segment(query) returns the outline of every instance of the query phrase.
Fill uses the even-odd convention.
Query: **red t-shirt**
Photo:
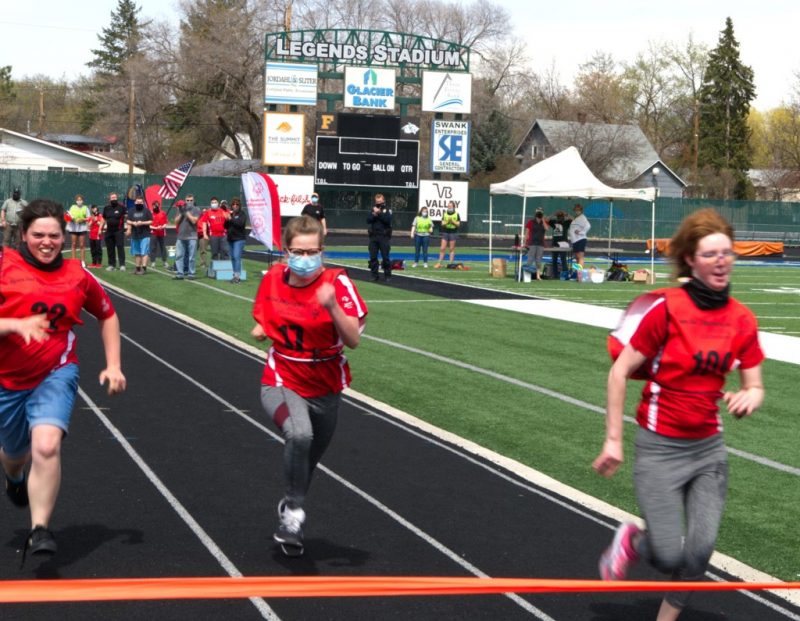
[[[317,302],[316,293],[320,285],[326,282],[334,285],[337,302],[346,315],[363,319],[368,311],[356,288],[344,270],[326,268],[313,283],[304,287],[295,287],[288,284],[289,268],[285,265],[279,264],[272,267],[263,278],[254,302],[253,317],[263,328],[268,338],[272,341],[261,383],[272,386],[285,386],[303,397],[316,397],[340,392],[349,385],[351,379],[349,366],[343,352],[343,345],[329,312]]]
[[[26,345],[22,337],[16,334],[10,334],[0,337],[0,385],[7,389],[18,390],[34,388],[52,371],[69,363],[77,363],[76,338],[72,326],[82,324],[80,316],[82,308],[102,321],[116,314],[111,300],[92,274],[83,268],[78,259],[64,259],[62,267],[52,272],[42,271],[27,263],[16,250],[5,249],[0,266],[0,318],[23,318],[44,312],[50,320],[49,338],[41,342],[32,341]]]
[[[723,430],[717,402],[721,398],[727,372],[738,368],[745,369],[757,366],[764,358],[758,339],[756,318],[750,310],[733,298],[721,309],[702,310],[697,307],[683,288],[677,287],[652,292],[638,297],[627,310],[618,326],[610,335],[609,346],[614,358],[628,342],[648,359],[633,377],[646,380],[637,412],[637,421],[642,427],[666,436],[697,439],[708,437]]]
[[[101,230],[103,223],[103,219],[102,215],[91,215],[88,221],[89,227],[89,238],[93,240],[101,240]]]
[[[203,211],[196,223],[198,239],[206,238],[205,230],[205,226],[206,218],[207,211]]]
[[[204,213],[205,220],[208,226],[210,237],[221,237],[226,235],[225,225],[226,217],[226,211],[220,208],[215,209],[210,209]]]
[[[158,213],[153,212],[152,215],[151,234],[156,237],[166,237],[166,228],[152,228],[155,227],[159,227],[167,224],[168,222],[167,214],[163,211],[159,211]]]

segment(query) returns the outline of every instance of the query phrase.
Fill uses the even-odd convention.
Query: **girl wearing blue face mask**
[[[332,438],[336,425],[341,392],[350,382],[349,366],[343,352],[345,346],[355,349],[364,327],[367,309],[356,288],[343,269],[325,268],[322,262],[323,232],[321,224],[311,216],[300,216],[289,221],[284,230],[283,241],[287,262],[275,265],[264,276],[254,302],[253,314],[256,324],[250,333],[255,339],[272,341],[262,377],[261,398],[263,407],[285,438],[283,466],[286,488],[278,507],[279,523],[273,537],[287,556],[300,556],[303,552],[303,529],[306,518],[304,503],[313,472]]]

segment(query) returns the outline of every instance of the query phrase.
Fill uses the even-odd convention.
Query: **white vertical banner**
[[[272,250],[281,248],[280,234],[281,236],[280,206],[276,184],[267,174],[255,172],[249,172],[241,175],[242,184],[245,196],[245,202],[251,226],[251,236],[259,240],[268,248]]]

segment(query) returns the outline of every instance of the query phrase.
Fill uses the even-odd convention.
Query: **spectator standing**
[[[150,241],[150,263],[155,266],[157,256],[161,258],[163,267],[167,268],[167,251],[165,242],[166,238],[166,230],[168,223],[168,216],[161,208],[160,201],[153,201],[152,216],[152,223],[150,227],[151,236]]]
[[[206,237],[208,238],[212,260],[228,259],[225,223],[230,216],[229,212],[221,208],[219,200],[215,197],[212,197],[210,203],[210,209],[204,213],[204,224]]]
[[[559,242],[568,242],[568,238],[567,234],[572,220],[568,218],[566,212],[560,210],[547,220],[551,233],[551,248],[560,248]],[[561,271],[568,272],[569,268],[566,253],[553,251],[552,254],[552,270],[554,279],[558,279],[560,274],[559,265],[559,260],[561,264]]]
[[[198,207],[198,212],[199,216],[196,224],[197,244],[196,254],[199,254],[200,260],[200,268],[206,268],[206,257],[208,244],[208,240],[206,236],[205,215],[207,209],[204,207]],[[194,195],[187,193],[186,202],[187,209],[192,209],[196,207],[195,202]]]
[[[85,250],[88,227],[89,212],[88,208],[84,203],[84,197],[79,194],[75,196],[75,203],[68,209],[69,221],[66,228],[70,235],[71,245],[71,258],[76,258],[76,246],[80,248],[80,259],[85,266]]]
[[[730,277],[734,264],[733,227],[712,208],[695,211],[684,219],[669,245],[676,277],[689,279],[683,286],[652,291],[634,300],[609,338],[609,350],[615,359],[608,376],[605,442],[592,467],[602,476],[612,477],[623,461],[623,419],[627,381],[632,378],[645,380],[635,417],[639,426],[635,437],[634,489],[647,528],[643,530],[631,522],[622,524],[600,561],[600,575],[607,580],[624,580],[631,565],[642,558],[677,581],[702,580],[715,545],[724,508],[728,479],[728,467],[719,402],[736,418],[748,417],[762,404],[764,396],[761,367],[764,356],[759,344],[757,320],[749,309],[730,296]],[[689,601],[689,591],[671,591],[663,598],[657,621],[675,621]],[[740,380],[737,389],[723,393],[727,374],[736,369]]]
[[[62,205],[38,198],[25,207],[20,216],[22,239],[19,251],[7,250],[4,254],[0,282],[0,399],[0,460],[5,479],[6,496],[19,508],[29,507],[31,528],[23,549],[23,563],[26,553],[52,556],[58,549],[50,524],[61,484],[61,445],[67,434],[78,388],[78,365],[74,326],[82,324],[81,314],[84,309],[97,318],[105,356],[105,366],[98,376],[101,384],[107,381],[109,394],[125,391],[126,381],[121,369],[120,326],[112,302],[98,282],[77,261],[63,258],[62,252],[65,242],[65,221]]]
[[[549,228],[549,224],[545,221],[543,212],[540,208],[535,211],[534,217],[526,223],[526,245],[528,248],[528,252],[526,265],[529,269],[534,264],[536,269],[536,280],[542,280],[542,261],[544,250],[546,232]]]
[[[117,261],[119,261],[119,271],[126,271],[125,260],[125,252],[126,210],[124,206],[119,202],[117,193],[113,192],[109,196],[109,202],[103,209],[103,214],[104,237],[107,250],[108,260],[108,264],[107,271],[113,271],[117,266]]]
[[[98,268],[102,267],[102,250],[103,246],[102,239],[102,232],[104,221],[97,205],[91,205],[90,215],[88,223],[88,232],[90,247],[90,252],[92,261],[89,267]]]
[[[377,257],[379,251],[381,255],[381,265],[384,271],[385,283],[391,279],[390,244],[392,229],[392,211],[386,204],[384,194],[377,193],[374,199],[374,204],[367,218],[369,245],[369,266],[372,276],[372,282],[379,281],[379,266]]]
[[[127,229],[131,239],[131,254],[133,255],[135,264],[135,275],[143,275],[146,273],[149,256],[150,232],[150,226],[152,223],[152,214],[149,209],[145,206],[143,197],[137,197],[134,204],[134,208],[130,210],[127,215]]]
[[[422,254],[424,268],[428,268],[428,255],[430,239],[433,228],[433,222],[426,207],[422,207],[412,222],[410,236],[414,240],[415,250],[415,256],[412,268],[418,267],[420,256]]]
[[[175,219],[175,225],[177,234],[175,270],[176,274],[173,279],[182,280],[186,277],[191,280],[196,279],[196,255],[198,240],[198,222],[201,216],[200,209],[193,205],[189,206],[188,201],[179,200],[174,204],[178,209],[178,214]]]
[[[28,204],[25,200],[21,198],[21,191],[19,187],[15,187],[12,191],[12,196],[5,200],[0,210],[0,230],[4,231],[0,239],[0,246],[4,245],[11,248],[18,248],[20,241],[20,215],[22,211]]]
[[[569,242],[571,243],[575,262],[583,268],[588,233],[591,227],[589,222],[583,212],[583,208],[580,204],[576,204],[573,208],[574,218],[570,224],[568,232]]]
[[[300,215],[308,215],[314,218],[321,223],[323,231],[323,236],[327,236],[327,223],[322,204],[320,202],[319,193],[313,192],[310,198],[310,202],[304,205]]]
[[[239,197],[234,197],[231,202],[232,211],[230,216],[225,222],[225,226],[227,230],[227,239],[230,249],[232,264],[233,277],[231,281],[234,284],[239,284],[242,270],[242,256],[247,235],[246,228],[247,217],[241,207],[241,203]]]
[[[442,215],[441,226],[441,240],[439,258],[434,268],[441,268],[446,251],[449,246],[449,257],[450,263],[453,263],[455,258],[455,247],[460,225],[460,218],[454,201],[448,201],[446,209]]]

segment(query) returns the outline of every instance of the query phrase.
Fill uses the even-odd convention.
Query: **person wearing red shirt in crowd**
[[[167,268],[167,251],[165,243],[166,234],[166,230],[168,223],[168,216],[161,208],[160,201],[153,201],[152,210],[152,222],[150,226],[151,235],[150,258],[151,264],[155,265],[156,257],[161,257],[163,267]]]
[[[228,258],[228,253],[225,223],[230,217],[230,213],[220,207],[220,203],[216,197],[212,197],[210,203],[210,209],[204,213],[204,218],[205,234],[208,239],[211,250],[212,260],[223,259]]]
[[[88,222],[90,246],[90,250],[92,261],[89,267],[94,268],[100,268],[102,265],[102,253],[103,247],[102,232],[104,221],[97,205],[92,205]]]
[[[304,501],[316,466],[331,441],[336,425],[341,392],[350,382],[350,370],[342,349],[357,347],[365,324],[367,309],[356,288],[343,269],[325,268],[322,263],[323,233],[321,224],[309,215],[290,219],[285,228],[283,239],[288,264],[274,265],[263,278],[255,299],[253,313],[256,324],[250,334],[259,341],[270,339],[272,343],[262,377],[261,399],[263,407],[285,438],[284,456],[285,494],[278,504],[279,525],[273,536],[287,556],[299,556],[303,551]]]
[[[713,209],[702,209],[686,217],[670,243],[670,255],[675,264],[675,276],[688,282],[680,287],[657,290],[637,298],[626,311],[618,328],[609,336],[609,349],[615,359],[609,374],[605,443],[593,466],[600,475],[611,477],[623,461],[623,412],[627,379],[643,379],[645,383],[638,408],[634,484],[647,530],[630,523],[622,524],[600,561],[601,577],[613,580],[624,579],[631,564],[642,558],[677,580],[699,580],[703,576],[715,546],[727,488],[727,456],[718,404],[720,398],[735,418],[748,416],[761,405],[764,397],[761,366],[764,356],[758,341],[757,322],[752,312],[729,295],[733,259],[733,227]],[[656,621],[676,620],[690,598],[688,592],[670,592],[664,598]],[[726,374],[737,368],[741,389],[723,393]]]
[[[122,392],[127,384],[121,369],[119,321],[110,299],[98,282],[76,259],[64,259],[61,254],[65,239],[64,207],[50,200],[36,199],[24,208],[21,215],[22,241],[19,251],[6,249],[0,257],[0,447],[0,458],[6,481],[6,494],[17,507],[30,507],[31,528],[23,550],[23,563],[27,550],[34,554],[52,554],[58,548],[49,527],[61,481],[61,443],[68,430],[72,410],[78,388],[78,367],[74,326],[82,324],[81,311],[86,310],[98,319],[107,366],[99,375],[100,383],[108,382],[108,394]],[[26,476],[25,467],[29,461],[31,466]]]

